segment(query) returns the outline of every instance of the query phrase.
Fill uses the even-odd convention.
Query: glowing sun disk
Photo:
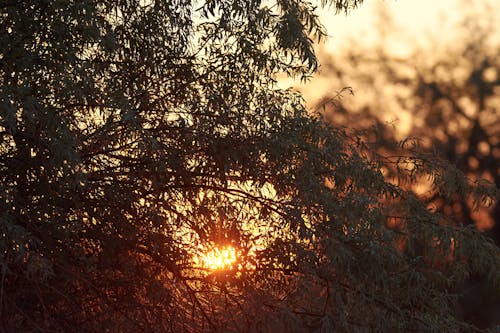
[[[230,246],[220,248],[215,248],[206,253],[202,258],[203,266],[210,269],[215,270],[228,268],[232,266],[236,261],[236,250]]]

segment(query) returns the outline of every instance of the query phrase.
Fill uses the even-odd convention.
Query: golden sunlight
[[[226,247],[217,248],[217,247],[211,250],[202,256],[201,259],[202,266],[211,270],[221,270],[231,268],[234,263],[236,263],[237,257],[235,248],[231,246],[224,246]]]

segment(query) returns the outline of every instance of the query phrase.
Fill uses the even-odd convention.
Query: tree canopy
[[[412,141],[401,142],[402,158],[395,161],[378,154],[354,131],[326,123],[319,114],[309,113],[300,94],[276,87],[276,76],[281,73],[306,79],[318,66],[312,43],[326,36],[311,3],[302,0],[118,1],[3,1],[0,5],[0,180],[0,327],[2,331],[189,332],[212,331],[238,332],[319,331],[474,331],[454,315],[454,286],[474,272],[482,272],[499,286],[499,250],[474,229],[451,225],[443,215],[430,210],[413,192],[384,177],[384,167],[397,165],[399,179],[411,182],[416,174],[427,175],[436,190],[450,199],[457,191],[480,204],[491,204],[499,194],[497,188],[468,180],[459,170],[413,148]],[[232,248],[235,259],[219,270],[206,267],[202,259],[209,251]],[[339,11],[352,9],[362,1],[338,0],[317,3]]]
[[[356,96],[347,96],[346,92],[343,99],[332,99],[331,89],[322,88],[327,92],[316,107],[324,110],[325,118],[337,125],[347,125],[366,131],[376,149],[386,157],[400,154],[396,139],[406,134],[418,139],[420,149],[439,154],[472,179],[484,178],[500,187],[500,131],[498,90],[500,86],[500,43],[495,37],[499,32],[492,14],[491,2],[483,1],[468,9],[464,17],[457,22],[459,34],[455,37],[460,43],[453,41],[442,43],[438,50],[432,42],[426,47],[419,47],[406,56],[396,55],[387,49],[389,42],[402,30],[387,18],[389,13],[381,12],[380,40],[376,46],[349,48],[322,60],[322,77],[329,77],[329,86],[338,88],[350,84]],[[471,199],[457,191],[450,200],[445,200],[440,192],[428,186],[425,175],[418,182],[407,184],[407,188],[411,188],[434,209],[447,216],[454,224],[475,225],[493,240],[498,246],[500,242],[500,201],[488,207],[475,207]],[[500,290],[488,285],[483,277],[475,275],[465,285],[461,302],[465,312],[461,315],[483,327],[500,323]],[[385,122],[389,115],[400,118],[390,126]],[[396,176],[397,172],[393,167],[391,175]],[[375,126],[377,131],[368,131]],[[481,17],[482,21],[478,22],[477,17]]]

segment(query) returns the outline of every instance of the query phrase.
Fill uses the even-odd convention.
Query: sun
[[[230,268],[236,263],[237,257],[236,251],[234,247],[230,246],[226,246],[224,247],[217,247],[211,250],[204,254],[201,258],[201,262],[204,267],[211,270],[221,270]]]

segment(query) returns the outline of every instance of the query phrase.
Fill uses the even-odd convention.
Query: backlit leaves
[[[308,76],[317,66],[311,43],[325,34],[310,3],[303,1],[213,1],[200,2],[178,1],[19,2],[1,5],[0,21],[8,30],[3,34],[0,96],[7,112],[0,114],[0,132],[4,140],[0,149],[1,258],[2,324],[10,330],[158,332],[355,330],[462,329],[462,324],[452,315],[452,304],[444,287],[431,278],[434,271],[457,278],[469,270],[494,271],[499,254],[477,234],[447,226],[416,197],[385,179],[380,168],[394,166],[393,162],[374,153],[353,130],[327,125],[320,116],[308,113],[301,95],[275,87],[277,74]],[[423,173],[432,175],[444,192],[473,188],[458,175],[408,151]],[[196,260],[211,249],[234,247],[236,260],[225,270],[209,270]],[[492,190],[476,188],[481,201],[492,200]],[[348,9],[360,2],[334,1],[336,9]],[[404,167],[396,171],[404,177]]]

